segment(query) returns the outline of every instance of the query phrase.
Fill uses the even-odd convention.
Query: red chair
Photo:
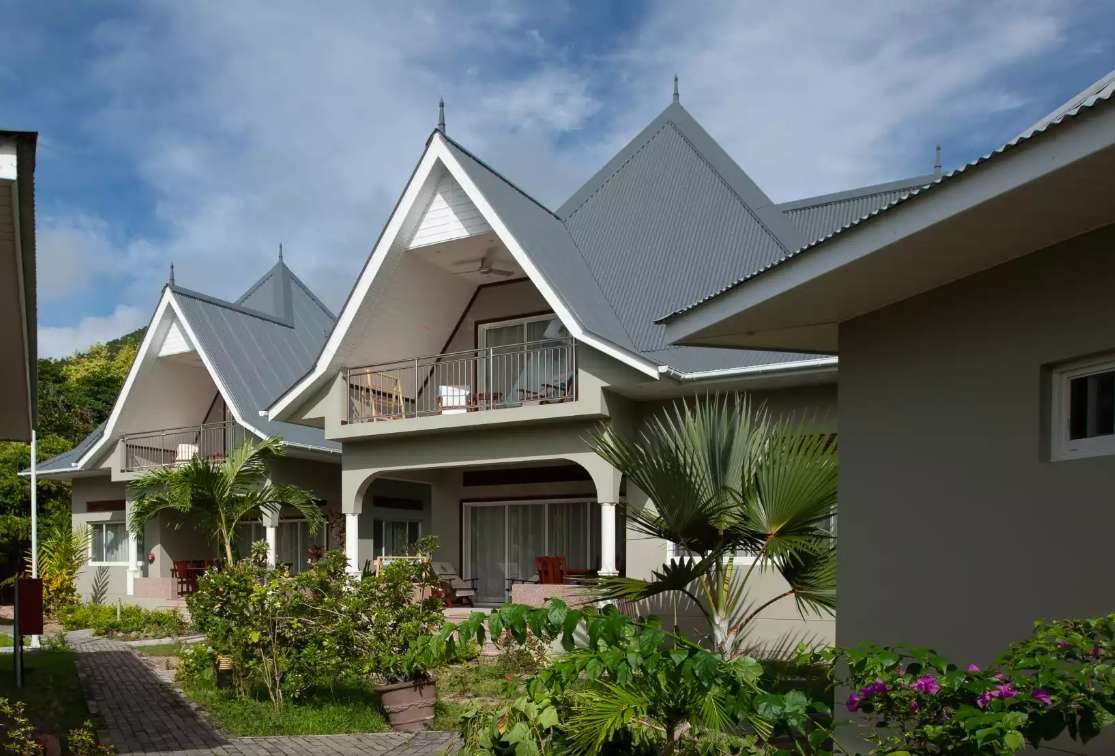
[[[196,576],[191,568],[191,563],[186,560],[173,560],[171,574],[172,578],[176,580],[177,588],[177,596],[183,596],[195,592],[197,587],[197,583]]]
[[[567,562],[565,557],[561,556],[539,556],[535,558],[535,567],[541,584],[564,584],[568,576]]]

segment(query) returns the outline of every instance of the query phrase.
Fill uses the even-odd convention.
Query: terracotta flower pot
[[[429,729],[433,719],[436,700],[436,690],[433,678],[420,681],[407,681],[383,685],[376,688],[393,729],[397,731],[411,732]]]

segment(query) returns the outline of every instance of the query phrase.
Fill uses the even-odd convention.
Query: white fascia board
[[[124,383],[102,432],[101,438],[72,466],[77,469],[81,469],[98,454],[106,441],[110,438],[145,358],[155,340],[155,333],[167,310],[170,305],[171,293],[169,288],[165,288],[163,294],[152,318]]]
[[[8,180],[15,181],[18,176],[17,153],[17,144],[16,139],[0,137],[0,180]]]
[[[312,370],[274,403],[267,411],[268,419],[275,420],[327,373],[373,282],[394,244],[403,225],[436,165],[440,162],[462,188],[530,279],[534,283],[574,338],[581,341],[653,378],[659,378],[659,366],[636,356],[585,330],[557,295],[447,147],[440,134],[434,134],[422,158],[360,276]]]
[[[837,368],[839,359],[834,355],[810,359],[743,367],[718,369],[703,371],[683,372],[667,366],[660,367],[660,372],[671,376],[680,381],[687,382],[719,379],[744,376],[790,373],[820,368]]]

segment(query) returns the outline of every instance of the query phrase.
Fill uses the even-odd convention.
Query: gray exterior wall
[[[448,342],[444,351],[447,353],[476,348],[476,328],[478,323],[551,311],[550,307],[534,285],[528,280],[489,285],[477,289],[476,294],[462,315],[460,322]]]
[[[846,323],[840,327],[840,425],[841,485],[838,642],[850,645],[866,639],[932,645],[961,664],[986,662],[1007,643],[1027,636],[1034,618],[1091,616],[1113,611],[1115,600],[1111,579],[1111,534],[1115,527],[1115,456],[1048,462],[1048,365],[1115,348],[1115,227],[1108,227]]]
[[[103,476],[74,478],[72,482],[72,527],[77,528],[97,522],[125,522],[125,511],[97,513],[88,512],[88,503],[98,501],[124,500],[126,492],[125,484],[112,482],[107,474]],[[118,566],[98,568],[87,566],[78,573],[77,581],[77,589],[82,600],[88,600],[91,595],[93,581],[98,569],[102,569],[108,573],[108,583],[107,598],[112,601],[119,597],[124,597],[126,592],[126,567]]]

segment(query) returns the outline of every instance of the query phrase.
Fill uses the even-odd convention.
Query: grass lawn
[[[500,662],[480,659],[439,670],[437,679],[438,701],[433,728],[439,730],[455,730],[460,716],[469,709],[479,707],[483,708],[494,707],[522,695],[518,682],[523,676],[508,673]]]
[[[183,689],[187,696],[204,707],[213,722],[229,734],[236,736],[297,735],[335,734],[385,731],[390,729],[379,699],[372,686],[361,683],[338,685],[331,689],[312,690],[296,702],[287,702],[281,712],[277,712],[265,694],[250,700],[238,698],[233,691],[216,688],[212,676],[184,683]]]
[[[69,650],[52,650],[33,651],[24,655],[24,688],[15,689],[12,654],[0,654],[0,697],[25,701],[27,716],[39,730],[62,736],[91,718],[77,679],[74,653]]]

